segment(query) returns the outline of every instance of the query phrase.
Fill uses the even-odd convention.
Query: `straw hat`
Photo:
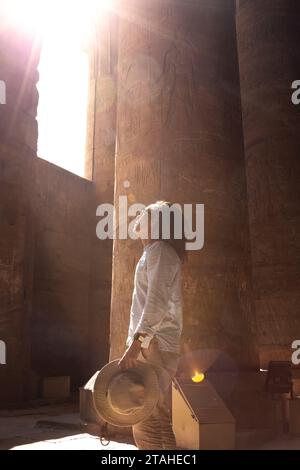
[[[138,361],[137,367],[123,371],[118,364],[119,360],[114,360],[103,367],[99,372],[94,384],[93,397],[95,407],[98,413],[103,420],[113,425],[120,426],[132,426],[144,420],[151,415],[158,401],[159,393],[158,379],[155,371],[151,365],[143,362]]]

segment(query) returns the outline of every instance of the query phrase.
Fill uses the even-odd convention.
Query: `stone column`
[[[253,366],[256,359],[254,350],[255,320],[251,297],[250,262],[245,175],[236,44],[234,2],[217,0],[178,1],[162,0],[122,0],[120,4],[117,131],[116,175],[115,204],[117,211],[119,195],[128,195],[128,202],[150,203],[161,198],[181,203],[205,203],[205,247],[200,251],[190,252],[188,262],[184,269],[184,306],[185,342],[194,350],[212,348],[229,353],[237,365]],[[138,242],[130,240],[115,240],[114,246],[111,327],[111,358],[117,358],[124,350],[129,318],[134,269],[141,252]]]
[[[241,86],[243,124],[244,130],[250,228],[256,309],[257,313],[261,365],[265,367],[270,359],[291,359],[291,341],[299,339],[300,325],[300,268],[299,209],[300,193],[299,189],[300,173],[299,153],[300,143],[300,105],[294,105],[291,100],[292,92],[291,85],[294,80],[300,80],[300,30],[299,25],[300,5],[298,1],[290,0],[240,0],[237,4],[237,32]]]
[[[96,226],[99,219],[96,215],[96,207],[102,203],[113,203],[114,191],[115,154],[116,122],[116,103],[117,95],[116,74],[117,52],[117,17],[112,10],[101,9],[95,19],[94,27],[91,31],[91,40],[89,48],[90,68],[87,141],[86,158],[86,177],[93,181],[93,192],[91,240],[91,266],[89,295],[90,363],[90,374],[107,362],[109,347],[109,325],[112,271],[112,240],[99,240],[96,236]]]
[[[30,381],[30,327],[32,304],[32,268],[33,264],[32,189],[34,185],[34,162],[37,146],[37,128],[36,115],[38,98],[36,83],[38,78],[37,67],[39,56],[39,49],[34,37],[24,33],[6,21],[6,17],[0,8],[1,25],[0,30],[0,79],[5,85],[5,99],[1,99],[0,110],[0,278],[0,339],[6,343],[6,364],[0,365],[0,403],[20,403],[31,395],[27,386]]]

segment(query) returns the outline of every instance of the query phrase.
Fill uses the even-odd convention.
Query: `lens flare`
[[[206,376],[202,373],[200,373],[196,371],[193,377],[192,376],[192,381],[195,383],[199,383],[203,381],[205,377]]]

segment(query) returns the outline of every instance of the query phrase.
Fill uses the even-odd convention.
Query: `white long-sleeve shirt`
[[[180,340],[182,329],[181,273],[181,262],[175,250],[166,241],[156,241],[145,246],[141,257],[137,264],[134,279],[134,287],[130,318],[130,322],[126,344],[129,346],[133,339],[135,332],[144,333],[151,338],[155,336],[158,342],[158,346],[161,350],[180,353]]]

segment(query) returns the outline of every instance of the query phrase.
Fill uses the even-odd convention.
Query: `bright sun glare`
[[[81,176],[84,176],[84,162],[86,135],[87,105],[88,93],[88,56],[83,46],[87,41],[96,7],[108,7],[111,2],[107,0],[1,0],[5,2],[7,18],[20,28],[30,31],[34,30],[41,35],[42,41],[41,56],[39,66],[39,80],[38,84],[39,98],[38,113],[37,117],[39,126],[38,149],[38,156],[43,158]]]
[[[199,383],[203,381],[205,377],[206,376],[202,373],[199,373],[197,370],[192,378],[192,381],[196,383]]]

